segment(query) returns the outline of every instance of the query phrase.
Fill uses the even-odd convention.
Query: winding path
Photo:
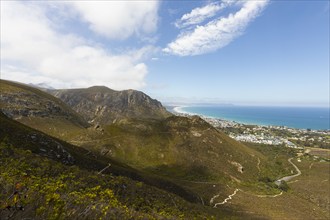
[[[289,158],[291,159],[288,159],[288,162],[292,164],[292,166],[296,169],[297,173],[297,174],[292,175],[283,177],[275,181],[278,184],[282,183],[280,182],[283,181],[287,182],[296,177],[300,175],[301,175],[301,171],[300,170],[292,161],[293,158]]]
[[[297,173],[293,175],[283,177],[275,181],[276,184],[281,184],[281,181],[283,181],[287,182],[296,177],[302,174],[300,170],[292,161],[293,158],[289,158],[288,161],[292,166],[296,169]],[[244,191],[237,188],[233,193],[234,194],[229,195],[223,202],[217,203],[212,207],[216,208],[218,205],[222,205],[226,203],[230,200],[231,200],[233,196],[235,196],[238,191],[242,191],[243,193],[250,194],[245,192]],[[263,195],[249,194],[251,195],[263,198],[271,197],[274,198],[282,195],[283,193],[283,191],[278,194],[274,195]],[[219,195],[215,195],[215,196],[211,198],[210,203],[211,205],[218,196],[219,198]],[[259,157],[258,160],[259,158],[257,166],[259,166],[260,161]]]
[[[261,171],[260,167],[260,163],[261,163],[259,156],[258,159],[257,168],[259,172]]]
[[[218,203],[217,202],[214,206],[215,209],[218,205],[222,205],[228,202],[229,199],[230,201],[235,194],[236,196],[236,193],[241,189],[236,188],[238,189],[234,189],[236,190],[232,193],[234,194],[229,195],[223,202]]]

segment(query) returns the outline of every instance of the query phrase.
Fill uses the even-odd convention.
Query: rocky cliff
[[[87,127],[88,123],[80,116],[76,113],[68,106],[63,102],[59,100],[45,92],[33,87],[27,86],[27,85],[4,80],[0,80],[0,108],[3,113],[7,116],[14,119],[18,120],[29,121],[39,118],[40,119],[45,118],[59,120],[67,122],[69,124],[75,125],[79,127]]]
[[[92,123],[108,124],[113,122],[117,119],[128,118],[147,118],[160,119],[165,118],[171,115],[162,105],[159,101],[151,98],[142,92],[133,90],[115,91],[103,86],[96,86],[85,89],[80,89],[58,90],[51,91],[51,94],[60,99],[67,104],[74,110],[81,115],[87,120]]]

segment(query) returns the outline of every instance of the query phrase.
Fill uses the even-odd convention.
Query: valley
[[[85,89],[53,90],[48,93],[22,84],[1,80],[0,84],[1,132],[0,136],[1,146],[1,217],[5,219],[18,219],[26,216],[41,218],[52,217],[61,219],[82,217],[88,219],[93,218],[154,219],[328,219],[330,210],[329,191],[329,161],[326,157],[312,155],[314,147],[307,152],[299,148],[288,147],[258,143],[240,142],[227,135],[229,130],[219,129],[198,116],[176,116],[167,111],[160,103],[141,92],[132,90],[116,91],[100,86]],[[11,189],[16,182],[22,182],[25,176],[26,170],[29,170],[29,186],[32,190],[28,192],[30,198],[25,201],[26,212],[6,208],[11,199]],[[53,205],[50,209],[39,205],[45,201]],[[79,198],[85,201],[75,205],[72,199]],[[37,187],[44,189],[38,193]],[[48,180],[55,177],[54,182]],[[53,188],[47,189],[50,184]]]

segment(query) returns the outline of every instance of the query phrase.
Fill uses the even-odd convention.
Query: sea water
[[[313,107],[278,107],[234,106],[191,106],[187,107],[180,107],[175,109],[184,113],[191,113],[200,115],[228,120],[246,124],[265,125],[285,126],[287,127],[304,129],[325,130],[329,130],[329,108]]]

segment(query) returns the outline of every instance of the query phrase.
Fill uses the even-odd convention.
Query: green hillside
[[[257,195],[271,197],[283,193],[284,188],[278,187],[273,181],[291,173],[291,166],[286,160],[296,152],[286,152],[279,157],[276,150],[265,151],[266,148],[257,148],[245,145],[232,139],[197,116],[189,117],[174,116],[164,111],[160,103],[136,91],[127,91],[131,96],[120,96],[117,100],[114,94],[121,94],[105,87],[93,87],[86,89],[70,90],[69,94],[61,89],[60,94],[62,101],[40,90],[21,84],[1,80],[1,89],[0,140],[8,158],[2,165],[2,169],[7,172],[5,167],[18,166],[18,170],[9,170],[8,172],[21,173],[20,160],[35,173],[37,183],[43,182],[43,176],[48,175],[48,179],[53,178],[60,184],[69,185],[64,191],[59,191],[56,196],[64,206],[59,207],[67,215],[60,218],[77,218],[73,202],[68,195],[71,191],[81,195],[82,191],[69,183],[82,181],[85,185],[81,188],[97,195],[93,197],[99,206],[95,212],[87,212],[86,219],[102,217],[101,208],[106,197],[101,197],[110,189],[115,195],[106,198],[118,205],[115,212],[104,218],[131,218],[137,218],[141,215],[145,219],[178,218],[183,217],[187,219],[213,216],[217,219],[224,216],[262,218],[268,214],[259,210],[251,215],[249,206],[238,203],[230,205],[223,203],[228,196]],[[81,179],[72,178],[69,182],[57,178],[52,172],[48,174],[44,167],[57,167],[55,173],[61,176],[69,173]],[[52,211],[42,209],[40,216],[35,206],[36,202],[31,200],[29,204],[34,204],[31,213],[42,217],[57,215]],[[112,184],[111,180],[128,182],[123,193],[116,184]],[[85,203],[81,208],[78,204],[77,209],[89,210],[92,204]],[[38,201],[38,205],[47,201],[46,194],[37,195],[45,199]],[[110,164],[112,165],[99,175],[96,173]],[[8,195],[10,186],[6,185],[2,190]],[[34,160],[43,166],[37,170]],[[95,111],[104,103],[103,111]],[[155,113],[145,117],[148,110]],[[16,182],[8,176],[8,179],[2,181]],[[95,183],[88,177],[98,179]],[[108,186],[104,185],[104,181],[109,182]],[[164,193],[165,197],[157,198]],[[189,208],[196,211],[190,213]]]
[[[89,125],[85,120],[62,101],[45,92],[33,87],[27,85],[4,80],[0,80],[0,108],[3,113],[12,118],[29,126],[45,132],[52,135],[61,137],[66,136],[72,136],[89,126]]]
[[[0,114],[0,171],[1,175],[0,182],[0,219],[19,219],[23,218],[46,219],[133,219],[191,219],[195,218],[202,219],[224,219],[238,215],[229,210],[216,210],[195,202],[191,203],[187,201],[190,197],[186,194],[178,187],[168,181],[146,176],[128,167],[97,155],[86,154],[86,150],[76,147],[27,127]],[[155,183],[167,191],[162,190],[147,183]],[[108,163],[112,165],[101,173],[100,172]],[[173,194],[171,190],[178,194]]]

